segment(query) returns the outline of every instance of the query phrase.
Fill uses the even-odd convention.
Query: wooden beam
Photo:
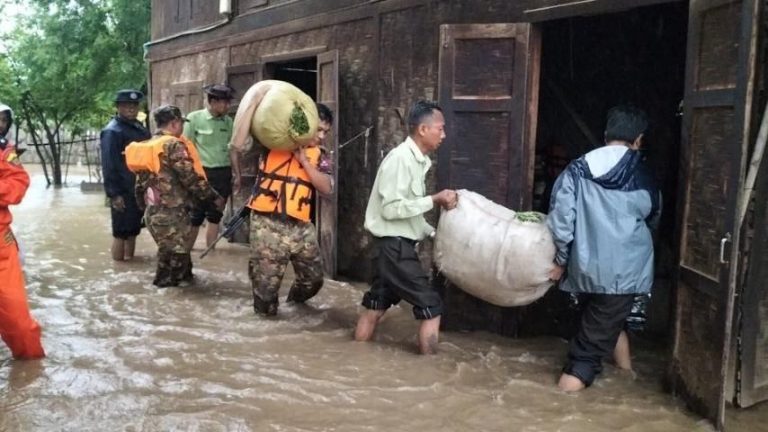
[[[261,56],[260,60],[262,64],[298,60],[303,58],[314,57],[329,50],[325,44],[317,46],[294,50],[276,54]]]
[[[548,89],[558,100],[570,116],[578,128],[582,133],[589,143],[590,147],[586,149],[580,149],[580,153],[594,149],[600,146],[600,141],[594,136],[586,123],[579,114],[573,107],[567,99],[563,91],[553,82],[548,80],[546,83]]]
[[[634,8],[659,4],[680,2],[685,0],[567,0],[563,1],[556,1],[555,4],[527,9],[523,11],[522,21],[532,22],[547,21],[578,16],[602,14],[606,13],[617,12]]]

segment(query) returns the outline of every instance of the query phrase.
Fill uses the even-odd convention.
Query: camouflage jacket
[[[160,172],[156,174],[152,172],[141,172],[137,174],[135,193],[139,207],[154,206],[173,208],[185,206],[190,207],[208,204],[212,204],[219,196],[211,187],[205,178],[196,173],[193,167],[193,162],[184,143],[177,140],[171,140],[164,144],[163,151],[160,157]]]

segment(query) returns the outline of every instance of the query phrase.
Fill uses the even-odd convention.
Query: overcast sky
[[[5,34],[12,31],[15,27],[16,17],[18,15],[23,11],[26,4],[26,0],[0,0],[0,7],[2,10],[2,15],[0,15],[0,52],[5,52],[4,37]]]

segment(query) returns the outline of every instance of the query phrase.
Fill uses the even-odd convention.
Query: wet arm
[[[300,157],[298,160],[308,175],[312,184],[319,193],[326,195],[330,195],[333,191],[333,184],[330,175],[321,171],[304,157]]]
[[[568,261],[570,252],[570,247],[574,237],[576,213],[576,185],[570,170],[566,169],[558,178],[554,186],[552,194],[550,210],[547,220],[547,224],[552,234],[556,249],[555,263],[560,266],[565,266]]]

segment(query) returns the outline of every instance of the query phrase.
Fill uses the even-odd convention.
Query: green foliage
[[[19,90],[15,83],[11,67],[6,57],[0,55],[0,102],[12,107],[18,107],[21,95]]]
[[[0,15],[12,9],[22,12],[16,17],[16,27],[6,32],[0,49],[7,51],[0,59],[0,100],[8,100],[24,119],[25,129],[49,145],[54,163],[58,163],[58,138],[62,129],[72,132],[85,128],[101,128],[114,110],[112,99],[116,90],[123,88],[145,88],[147,72],[142,45],[150,39],[150,0],[29,0],[19,8],[19,2],[0,0]],[[54,183],[58,184],[61,180],[54,174]]]

